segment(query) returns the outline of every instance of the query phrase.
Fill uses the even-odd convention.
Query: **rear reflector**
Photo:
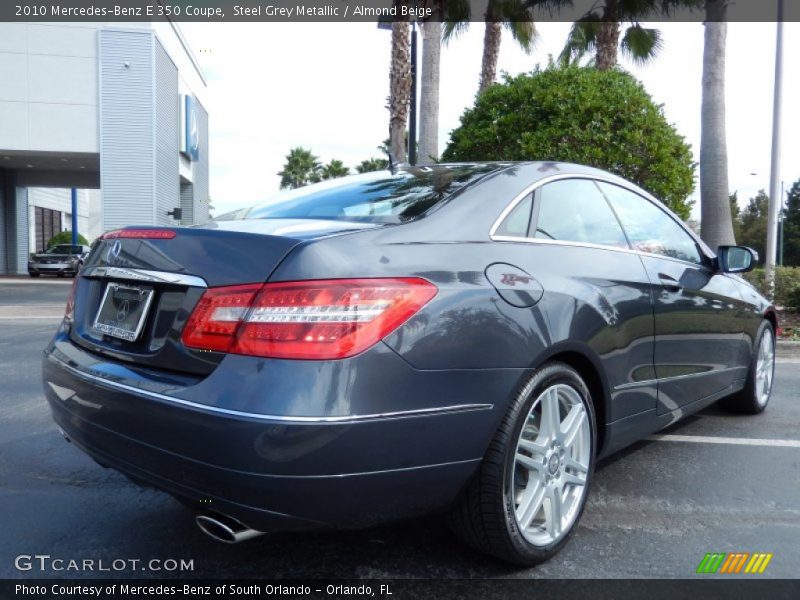
[[[376,343],[400,326],[436,295],[438,289],[428,281],[417,278],[357,279],[323,280],[245,285],[209,289],[203,295],[184,328],[182,340],[186,347],[265,357],[316,360],[345,358],[358,354]]]
[[[124,229],[111,231],[104,234],[101,239],[171,239],[175,237],[177,233],[173,230],[159,229]]]

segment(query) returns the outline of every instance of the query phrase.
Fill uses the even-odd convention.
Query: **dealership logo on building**
[[[199,130],[197,110],[197,100],[191,95],[187,94],[182,96],[181,111],[181,127],[182,131],[181,142],[181,152],[185,155],[192,161],[197,161],[199,158]]]

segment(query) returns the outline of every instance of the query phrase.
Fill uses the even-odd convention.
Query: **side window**
[[[633,248],[640,251],[678,259],[697,264],[703,264],[702,256],[693,238],[670,216],[645,198],[616,185],[597,182],[618,215]]]
[[[517,204],[496,230],[495,235],[501,236],[522,237],[527,237],[529,228],[532,205],[532,195],[529,195]]]
[[[621,227],[604,197],[593,181],[585,179],[568,179],[554,182],[541,187],[537,195],[538,216],[533,237],[547,239],[570,241],[628,248],[628,244]]]

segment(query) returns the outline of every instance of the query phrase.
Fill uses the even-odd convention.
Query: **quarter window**
[[[538,209],[535,230],[532,234],[534,238],[581,242],[625,248],[629,247],[621,227],[603,195],[592,181],[585,179],[570,179],[553,182],[540,188],[537,198]]]
[[[697,264],[703,264],[702,256],[693,238],[672,218],[665,212],[647,199],[616,185],[598,182],[599,186],[610,202],[624,228],[632,247],[636,250],[678,259]]]
[[[526,198],[519,202],[496,230],[495,235],[501,236],[522,237],[527,237],[530,224],[530,220],[532,204],[532,195],[529,194]]]

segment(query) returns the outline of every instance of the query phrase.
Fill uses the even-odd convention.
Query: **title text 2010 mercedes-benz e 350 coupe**
[[[103,465],[168,492],[199,512],[198,524],[213,537],[235,542],[264,532],[360,526],[437,511],[448,512],[455,531],[473,547],[518,564],[535,564],[553,555],[566,542],[583,510],[596,460],[718,400],[739,412],[760,413],[769,401],[774,368],[775,312],[768,302],[734,273],[750,269],[755,257],[746,247],[722,247],[714,254],[667,209],[641,189],[604,172],[566,163],[437,165],[352,176],[287,192],[237,219],[194,228],[129,228],[107,233],[93,248],[76,282],[64,320],[43,358],[44,389],[54,416],[67,437]]]

